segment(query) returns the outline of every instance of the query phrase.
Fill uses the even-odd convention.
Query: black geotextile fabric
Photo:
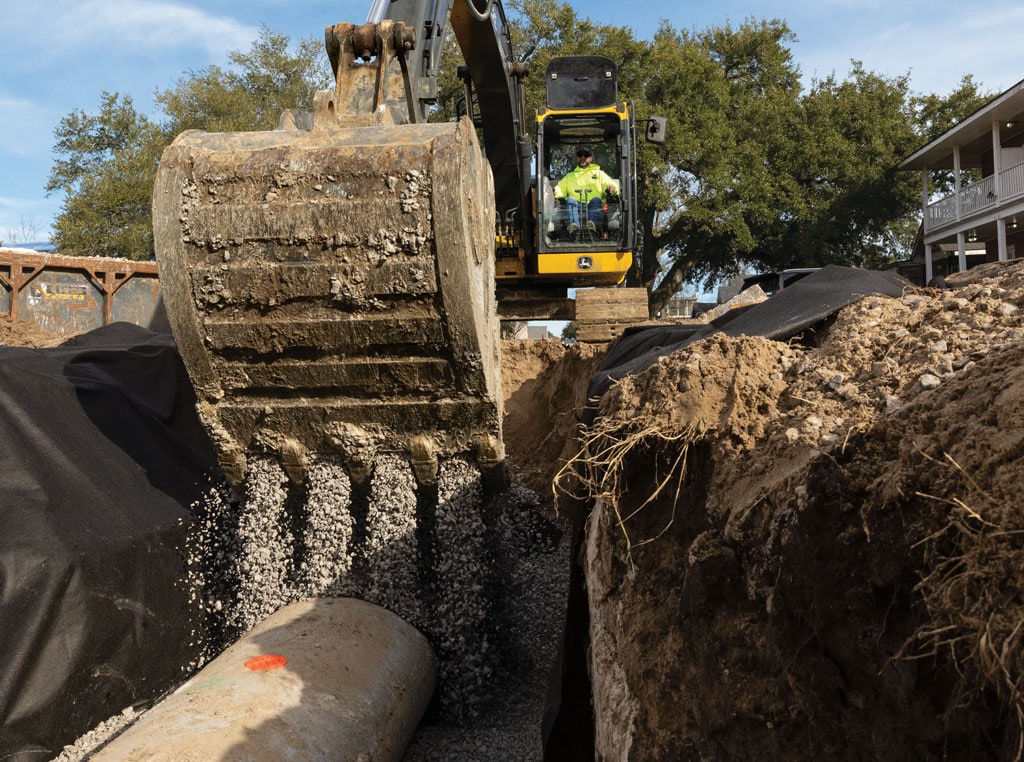
[[[216,471],[216,455],[196,415],[194,393],[171,337],[126,323],[117,323],[83,335],[56,349],[31,349],[0,346],[0,724],[0,760],[43,760],[58,755],[64,744],[129,705],[149,700],[181,679],[190,632],[182,550],[188,509]]]
[[[912,284],[893,272],[865,270],[835,266],[827,266],[776,293],[767,300],[749,307],[737,308],[708,324],[697,326],[670,325],[641,328],[625,335],[609,350],[601,369],[589,383],[587,400],[594,400],[603,395],[615,380],[643,371],[663,356],[671,354],[712,334],[760,336],[775,340],[785,340],[799,335],[860,298],[874,294],[898,296]],[[592,407],[585,415],[587,424],[592,422],[594,411]]]

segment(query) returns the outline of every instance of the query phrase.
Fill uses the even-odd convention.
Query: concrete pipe
[[[257,626],[95,755],[96,762],[171,760],[177,762],[315,760],[366,762],[400,759],[433,693],[436,679],[436,662],[427,640],[411,625],[383,608],[355,599],[334,598],[298,602],[285,607]]]

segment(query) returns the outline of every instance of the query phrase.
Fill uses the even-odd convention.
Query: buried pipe
[[[97,762],[140,760],[250,760],[254,762],[290,760],[400,760],[431,698],[436,680],[436,662],[426,638],[408,623],[383,608],[352,598],[326,598],[294,603],[278,611],[240,639],[91,758]]]

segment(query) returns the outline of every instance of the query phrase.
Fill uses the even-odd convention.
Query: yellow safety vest
[[[583,203],[587,203],[595,197],[605,201],[605,190],[609,185],[615,188],[617,194],[619,190],[619,182],[612,178],[595,164],[591,163],[588,167],[576,167],[558,182],[554,190],[555,198],[574,198]],[[584,191],[582,194],[576,191]]]

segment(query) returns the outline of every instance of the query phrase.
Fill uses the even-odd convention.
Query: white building
[[[934,276],[947,274],[949,266],[936,264],[944,261],[945,251],[950,250],[956,255],[951,261],[957,271],[967,270],[969,243],[985,247],[983,261],[1003,261],[1024,255],[1024,79],[967,118],[901,162],[900,168],[920,170],[923,219],[925,284]],[[942,169],[954,171],[957,187],[952,195],[935,200],[929,181],[929,171]],[[980,180],[964,185],[960,183],[961,170],[979,169]]]

